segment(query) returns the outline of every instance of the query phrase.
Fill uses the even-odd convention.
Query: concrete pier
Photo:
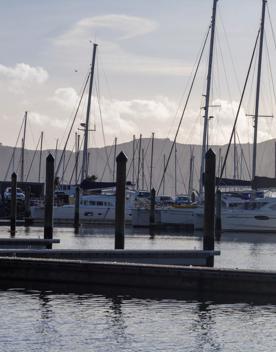
[[[63,284],[69,289],[71,285],[75,285],[79,288],[84,287],[93,293],[94,288],[101,286],[104,290],[124,288],[126,292],[134,289],[153,290],[157,293],[171,291],[175,295],[184,294],[188,292],[194,293],[194,297],[206,294],[213,296],[219,294],[223,296],[231,294],[239,295],[241,300],[245,295],[264,298],[269,302],[275,297],[276,289],[276,272],[256,271],[232,269],[221,269],[205,267],[187,267],[172,265],[117,263],[53,259],[15,258],[0,257],[0,285],[4,286],[11,285],[15,287],[26,287],[32,283],[33,288],[37,284],[44,284],[44,287],[49,289],[54,288],[56,284]]]

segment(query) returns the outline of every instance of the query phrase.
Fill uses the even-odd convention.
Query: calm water
[[[64,294],[49,292],[18,290],[0,290],[1,310],[0,351],[79,351],[88,351],[276,351],[276,337],[275,333],[276,317],[276,305],[254,305],[249,303],[221,304],[213,302],[199,302],[194,300],[158,299],[144,299],[127,296],[118,296],[74,293]],[[215,266],[276,270],[276,235],[223,234],[221,242],[216,244],[216,248],[221,250],[221,257],[216,258]],[[168,248],[185,249],[202,248],[202,235],[161,234],[152,238],[146,233],[129,230],[126,240],[126,248]],[[71,229],[61,228],[56,230],[55,237],[60,238],[61,243],[54,248],[114,248],[113,228],[86,229],[76,236]],[[27,233],[23,230],[18,232],[16,236],[43,237],[43,229],[33,228]],[[0,236],[6,237],[6,228],[0,228]]]

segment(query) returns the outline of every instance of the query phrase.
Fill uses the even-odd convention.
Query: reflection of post
[[[115,249],[124,249],[124,241],[125,219],[125,196],[126,174],[126,167],[127,159],[126,155],[122,152],[116,158],[117,165],[116,180],[116,196],[115,229]]]
[[[53,209],[54,187],[54,160],[53,155],[49,154],[46,159],[46,185],[45,204],[44,225],[44,239],[52,239],[53,237]],[[50,245],[46,248],[51,249],[52,245]]]
[[[203,245],[203,250],[214,250],[214,245],[215,223],[215,172],[216,156],[210,148],[206,154],[205,161],[205,176],[204,185],[205,191],[204,214],[204,224]],[[207,258],[207,266],[214,266],[214,256]]]
[[[78,185],[75,190],[75,205],[74,220],[74,224],[75,232],[79,232],[78,231],[80,225],[79,220],[79,214],[80,198],[80,189]]]
[[[11,195],[10,214],[10,232],[12,236],[14,236],[16,231],[16,220],[17,204],[16,193],[17,181],[17,177],[16,173],[13,173],[11,177]]]

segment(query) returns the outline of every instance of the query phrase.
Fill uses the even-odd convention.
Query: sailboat
[[[254,232],[276,232],[276,197],[272,196],[271,192],[267,191],[268,192],[261,191],[257,192],[255,186],[254,189],[248,191],[227,193],[222,194],[222,215],[221,213],[222,227],[223,231],[241,231]],[[252,165],[252,185],[256,184],[256,171],[257,149],[258,117],[259,119],[259,107],[261,83],[262,59],[264,32],[265,17],[267,0],[262,0],[262,12],[260,29],[258,33],[259,45],[258,62],[255,103],[254,122],[253,158]],[[196,229],[203,229],[203,214],[200,212],[196,212]],[[252,57],[253,58],[257,42],[256,39],[254,51]]]
[[[202,176],[204,172],[205,164],[205,155],[208,148],[208,133],[209,115],[210,99],[212,76],[213,60],[214,46],[216,22],[216,16],[218,0],[213,0],[213,4],[211,22],[201,53],[197,66],[190,90],[191,91],[201,59],[209,34],[210,32],[209,56],[208,61],[207,82],[205,94],[204,118],[204,123],[201,158],[201,168],[199,186],[199,192],[202,199],[203,193],[203,180]],[[157,217],[156,217],[161,225],[168,225],[179,226],[187,228],[193,228],[195,224],[195,211],[201,207],[199,203],[193,203],[177,207],[165,207],[157,210]],[[189,92],[185,106],[186,108],[190,94]],[[185,108],[184,109],[181,118],[182,119],[184,114]],[[192,175],[190,175],[190,181],[192,181]]]
[[[115,182],[109,184],[103,183],[100,185],[95,182],[96,188],[88,192],[81,194],[80,199],[80,221],[83,223],[113,223],[115,220],[116,191],[115,190]],[[93,48],[91,68],[89,75],[89,89],[85,123],[81,123],[84,133],[84,141],[82,157],[81,178],[81,186],[88,182],[89,155],[88,150],[88,144],[89,124],[92,94],[94,72],[96,57],[97,44],[94,43]],[[54,206],[53,211],[53,218],[56,223],[72,223],[74,218],[74,197],[69,197],[69,204],[57,206]],[[137,193],[131,190],[126,190],[126,197],[125,216],[126,222],[130,222],[132,218],[132,214],[131,210]],[[41,222],[44,218],[44,204],[31,206],[31,215],[34,222]],[[71,192],[69,196],[77,186],[65,185],[60,190]],[[55,174],[57,175],[58,171],[63,156],[62,154]],[[76,146],[80,144],[76,137]],[[76,161],[78,162],[78,147],[77,150],[77,157]],[[78,178],[76,175],[76,184]],[[63,153],[65,152],[65,147]]]

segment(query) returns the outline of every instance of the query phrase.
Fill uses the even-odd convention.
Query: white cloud
[[[110,14],[108,15],[91,17],[83,19],[79,21],[69,30],[57,38],[56,38],[55,42],[57,45],[66,46],[79,45],[90,40],[95,37],[95,33],[96,34],[103,29],[107,29],[120,40],[128,39],[154,31],[157,27],[157,23],[149,19],[139,17],[123,15]]]
[[[44,69],[41,67],[33,67],[27,64],[23,63],[19,63],[12,67],[5,66],[0,64],[0,76],[4,77],[5,78],[18,81],[33,82],[38,83],[40,84],[45,82],[48,78],[48,72]]]
[[[41,114],[37,112],[29,112],[28,115],[28,119],[30,122],[40,126],[43,126],[49,124],[49,123],[51,120],[52,119],[48,116],[43,114]]]
[[[134,53],[127,49],[128,44],[124,44],[123,40],[146,34],[155,30],[158,26],[156,22],[146,18],[131,16],[110,14],[105,16],[99,16],[83,19],[79,21],[70,29],[53,40],[54,44],[61,55],[65,55],[65,50],[69,54],[66,54],[72,61],[71,65],[83,66],[83,56],[79,54],[86,52],[90,41],[96,37],[96,41],[99,45],[99,49],[101,54],[101,60],[105,70],[122,74],[132,74],[139,75],[142,73],[149,75],[168,75],[185,76],[189,75],[192,69],[191,65],[180,60],[163,58]]]
[[[56,89],[52,98],[49,99],[55,102],[60,106],[63,108],[70,110],[72,110],[76,105],[76,104],[79,100],[80,99],[77,93],[74,88],[70,87],[66,87],[64,88],[60,88]]]
[[[49,77],[48,73],[44,68],[40,67],[33,67],[27,64],[23,63],[19,63],[12,67],[11,67],[0,64],[0,77],[5,86],[7,90],[13,93],[23,93],[25,89],[31,87],[35,84],[39,84],[40,85],[47,81],[48,77]]]

